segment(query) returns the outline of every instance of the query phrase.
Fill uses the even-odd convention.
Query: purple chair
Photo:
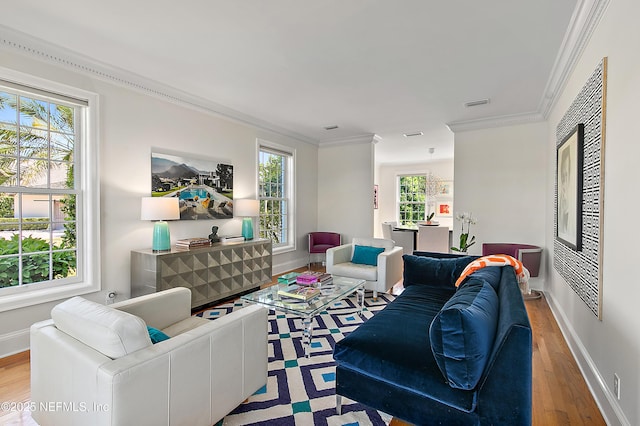
[[[310,232],[308,235],[308,240],[309,260],[308,267],[310,270],[311,258],[311,254],[320,254],[325,253],[330,248],[336,247],[341,245],[341,236],[339,233],[329,232]]]
[[[542,248],[534,245],[511,243],[483,243],[482,248],[482,255],[503,254],[509,255],[521,261],[530,273],[530,277],[537,277],[539,273],[541,258]]]

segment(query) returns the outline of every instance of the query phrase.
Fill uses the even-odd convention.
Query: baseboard
[[[1,335],[0,339],[0,359],[29,349],[30,341],[30,331],[28,328]]]
[[[612,391],[606,386],[606,383],[586,349],[582,343],[568,319],[553,296],[545,291],[544,295],[568,346],[583,376],[590,391],[604,418],[607,425],[613,425],[617,424],[625,426],[631,425],[618,403],[616,398]]]

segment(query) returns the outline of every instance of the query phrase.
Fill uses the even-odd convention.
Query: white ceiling
[[[538,116],[550,97],[549,82],[574,12],[583,0],[546,0],[528,1],[496,0],[475,1],[389,0],[184,0],[179,2],[163,0],[62,1],[21,0],[3,8],[0,24],[127,73],[133,73],[173,93],[182,93],[228,115],[282,129],[316,144],[377,133],[383,140],[375,146],[378,163],[416,162],[453,157],[453,135],[446,124],[477,122],[515,116]],[[463,103],[490,97],[488,105],[466,108]],[[402,133],[423,131],[425,135],[406,139]],[[328,125],[339,125],[338,130],[323,130]],[[432,157],[428,152],[429,146],[437,149]]]

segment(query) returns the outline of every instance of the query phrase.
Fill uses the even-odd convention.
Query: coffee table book
[[[278,290],[278,295],[297,299],[307,301],[321,294],[321,291],[317,288],[305,286],[291,285]]]
[[[296,278],[301,274],[296,272],[292,272],[283,275],[278,278],[278,282],[281,283],[288,284],[292,284],[296,282]]]

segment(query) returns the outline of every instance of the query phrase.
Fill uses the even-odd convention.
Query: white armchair
[[[34,324],[31,328],[31,400],[33,404],[32,418],[42,425],[213,425],[267,383],[267,310],[257,305],[248,306],[214,321],[191,316],[191,294],[187,288],[175,288],[106,306],[76,296],[58,305],[52,310],[52,319]],[[152,345],[146,325],[162,330],[171,337],[167,340]]]
[[[376,300],[378,292],[386,292],[395,284],[402,279],[403,261],[402,262],[403,248],[394,245],[393,240],[374,238],[353,238],[352,243],[328,249],[326,255],[326,271],[333,275],[362,279],[366,280],[365,288],[373,291],[373,296]],[[373,247],[384,248],[383,252],[377,256],[377,266],[357,263],[352,262],[355,245]]]

